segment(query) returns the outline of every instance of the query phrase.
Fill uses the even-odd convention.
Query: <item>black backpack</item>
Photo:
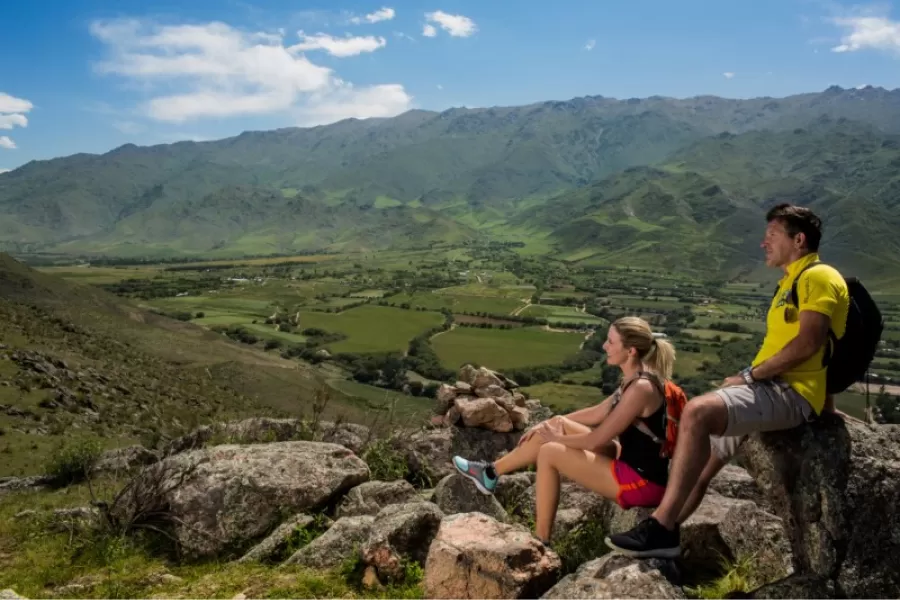
[[[823,355],[823,367],[827,367],[827,394],[836,394],[844,391],[854,383],[863,379],[873,359],[884,328],[884,320],[878,307],[862,283],[855,277],[844,277],[849,293],[849,307],[846,327],[844,336],[838,340],[833,330],[829,329],[830,344]],[[802,269],[793,282],[791,290],[791,303],[799,309],[797,285],[801,275],[808,269],[825,263],[815,262]]]

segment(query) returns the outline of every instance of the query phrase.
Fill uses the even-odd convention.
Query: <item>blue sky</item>
[[[900,87],[900,6],[804,0],[573,0],[547,3],[534,0],[411,0],[375,2],[292,2],[268,0],[45,0],[9,3],[3,10],[4,53],[0,54],[0,171],[31,161],[82,152],[104,152],[127,142],[148,145],[187,139],[215,139],[254,129],[323,124],[347,117],[391,116],[412,108],[441,110],[454,106],[507,105],[591,95],[619,97],[718,95],[729,97],[778,96],[821,90],[830,85]]]

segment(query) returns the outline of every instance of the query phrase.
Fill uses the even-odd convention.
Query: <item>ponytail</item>
[[[654,338],[649,350],[642,360],[652,372],[665,379],[671,379],[673,373],[676,356],[676,352],[674,346],[667,339],[659,338]]]

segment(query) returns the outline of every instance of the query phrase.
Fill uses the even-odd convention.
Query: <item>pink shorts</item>
[[[619,460],[613,460],[612,465],[612,475],[620,487],[616,498],[617,503],[624,509],[635,507],[657,507],[661,502],[665,492],[665,487],[645,479],[630,466]]]

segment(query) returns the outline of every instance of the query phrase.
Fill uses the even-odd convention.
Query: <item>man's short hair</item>
[[[782,203],[771,208],[766,215],[766,222],[776,220],[783,224],[788,234],[792,237],[802,232],[805,236],[807,248],[810,252],[817,252],[822,234],[822,220],[807,208],[787,203]]]

